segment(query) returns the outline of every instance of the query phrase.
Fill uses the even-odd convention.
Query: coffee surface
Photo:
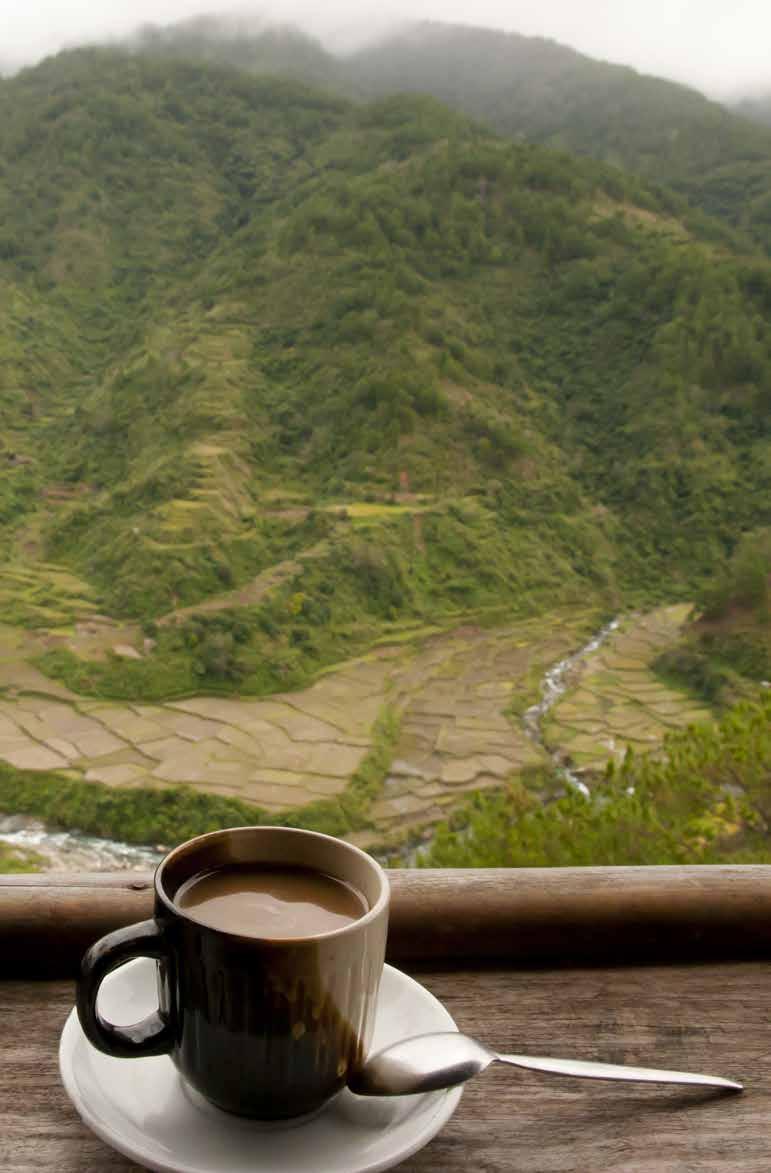
[[[361,918],[369,910],[364,897],[349,884],[319,871],[297,867],[242,865],[221,868],[192,877],[181,886],[175,897],[175,904],[197,920],[211,927],[235,934],[277,939],[291,939],[317,935],[339,929]]]

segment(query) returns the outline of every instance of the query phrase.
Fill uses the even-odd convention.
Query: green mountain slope
[[[730,236],[681,202],[609,167],[497,138],[429,99],[403,98],[359,106],[283,81],[254,78],[225,67],[102,51],[67,53],[0,85],[0,199],[4,237],[0,270],[10,308],[3,325],[3,409],[31,463],[14,464],[2,486],[15,485],[5,521],[0,606],[14,620],[51,627],[89,606],[146,621],[208,598],[264,603],[259,623],[237,637],[278,649],[266,682],[305,663],[323,663],[397,621],[434,619],[499,606],[685,592],[707,577],[743,531],[769,521],[770,268],[732,252]],[[17,576],[32,565],[48,586],[42,593]],[[209,666],[229,681],[228,654]],[[209,648],[236,638],[229,628]],[[257,578],[280,564],[277,580]]]
[[[766,251],[771,250],[771,134],[764,99],[748,101],[730,110],[688,87],[589,58],[552,40],[465,26],[432,23],[412,24],[393,36],[345,57],[336,57],[311,38],[291,28],[241,27],[217,18],[202,18],[161,29],[146,30],[135,42],[140,52],[223,62],[254,72],[285,75],[365,99],[402,92],[428,94],[473,117],[482,119],[501,134],[595,157],[676,189],[696,206],[745,233]]]
[[[675,188],[697,206],[752,234],[767,250],[771,248],[771,131],[752,124],[685,86],[640,74],[633,69],[597,61],[552,41],[480,29],[429,23],[410,27],[400,35],[358,53],[348,63],[351,75],[367,94],[403,91],[430,93],[458,109],[486,121],[501,133],[593,156]]]

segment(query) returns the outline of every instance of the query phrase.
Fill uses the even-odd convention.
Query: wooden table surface
[[[536,969],[521,957],[406,959],[398,962],[443,1001],[462,1029],[501,1049],[709,1072],[745,1081],[744,1095],[728,1096],[703,1090],[574,1080],[496,1067],[469,1084],[454,1117],[424,1150],[399,1166],[406,1173],[537,1173],[615,1171],[626,1173],[713,1173],[767,1173],[771,1168],[771,961],[765,959],[681,961],[676,964],[609,965],[603,948],[601,963],[568,966],[551,961]],[[139,1169],[91,1134],[80,1121],[60,1084],[57,1062],[58,1037],[74,1000],[74,979],[22,977],[0,980],[0,1166],[7,1173],[93,1173]],[[21,940],[18,917],[3,936],[3,883],[0,879],[0,959],[7,960],[9,942]],[[55,919],[48,940],[49,949],[56,949]],[[771,871],[754,874],[754,883],[771,879]],[[737,938],[743,953],[747,945],[745,927]]]
[[[626,1173],[720,1171],[768,1173],[771,1168],[771,1030],[769,1026],[769,965],[765,961],[647,968],[536,970],[495,969],[412,971],[446,1005],[462,1029],[504,1049],[718,1073],[747,1082],[745,1093],[737,1097],[687,1089],[590,1082],[495,1067],[468,1085],[457,1112],[438,1138],[400,1167],[406,1173],[483,1171],[487,1173],[618,1170]],[[0,1167],[8,1173],[93,1173],[140,1168],[108,1148],[84,1127],[60,1085],[56,1058],[59,1035],[73,1001],[72,982],[0,982],[0,1037],[3,1041],[0,1069]]]

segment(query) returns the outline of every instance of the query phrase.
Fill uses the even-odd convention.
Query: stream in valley
[[[36,852],[45,857],[44,871],[91,871],[148,870],[154,868],[165,852],[161,846],[138,846],[75,831],[57,830],[28,815],[0,815],[0,844]],[[607,640],[619,626],[620,619],[615,619],[607,624],[576,652],[553,665],[545,674],[541,683],[541,700],[524,713],[523,722],[528,734],[538,745],[543,746],[543,722],[545,717],[570,686],[584,660]],[[566,765],[559,751],[548,751],[566,785],[575,788],[588,795],[589,791],[578,775]]]
[[[546,748],[543,738],[543,720],[549,711],[564,695],[577,671],[589,655],[600,648],[619,626],[620,618],[614,618],[601,629],[578,651],[556,663],[546,672],[541,685],[541,700],[524,713],[523,722],[530,737],[539,745]],[[576,772],[572,771],[564,762],[561,752],[548,750],[559,775],[567,785],[589,797],[589,789]]]
[[[152,870],[163,857],[165,851],[162,847],[140,846],[85,834],[78,831],[66,831],[49,828],[42,822],[32,817],[22,815],[0,816],[0,844],[35,852],[43,856],[46,862],[43,871],[87,871]]]

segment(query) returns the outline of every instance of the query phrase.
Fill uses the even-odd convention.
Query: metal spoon
[[[619,1080],[701,1085],[739,1092],[743,1090],[742,1084],[716,1076],[565,1059],[496,1053],[474,1039],[455,1031],[414,1036],[392,1044],[368,1059],[362,1068],[351,1076],[348,1087],[357,1095],[388,1096],[428,1092],[457,1085],[470,1079],[496,1061],[524,1068],[563,1075],[604,1080]]]

